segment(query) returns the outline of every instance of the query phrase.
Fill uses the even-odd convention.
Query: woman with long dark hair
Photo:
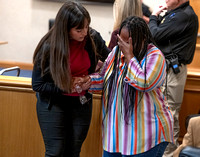
[[[37,114],[45,145],[46,150],[45,153],[45,157],[79,157],[82,144],[86,137],[89,127],[91,118],[92,104],[91,95],[87,91],[91,83],[91,81],[88,75],[94,72],[97,64],[98,60],[104,61],[107,56],[109,51],[99,33],[89,27],[90,21],[90,16],[87,10],[80,4],[75,2],[67,1],[60,9],[56,17],[54,25],[49,31],[41,40],[36,48],[33,58],[34,67],[32,77],[32,87],[35,92],[36,90],[37,102]]]
[[[103,91],[102,101],[103,119],[103,145],[104,153],[103,157],[145,157],[161,157],[168,143],[173,141],[173,119],[170,111],[165,103],[165,98],[161,90],[161,85],[163,84],[166,74],[166,66],[165,59],[162,53],[155,45],[148,27],[146,23],[142,18],[135,16],[127,17],[122,23],[119,30],[118,41],[118,45],[114,48],[107,58],[100,73],[97,73],[90,76],[92,80],[92,84],[90,88],[90,92]]]

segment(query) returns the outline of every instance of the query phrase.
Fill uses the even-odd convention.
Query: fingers
[[[128,44],[118,35],[120,34],[117,34],[118,40],[118,45],[121,49],[122,48],[121,50],[126,47]]]
[[[92,81],[91,80],[91,79],[89,75],[88,75],[84,77],[84,82]]]
[[[83,90],[88,90],[90,88],[91,84],[91,79],[89,80],[85,83],[83,83],[81,87],[82,87]]]
[[[117,34],[118,42],[123,42],[123,41],[120,36],[121,35]]]
[[[73,84],[79,84],[84,82],[84,81],[83,77],[73,77]]]
[[[89,89],[90,85],[91,87],[91,79],[89,75],[85,75],[87,76],[79,77],[73,77],[73,79],[72,90],[70,91],[75,92],[75,90],[74,90],[76,85],[78,85],[82,87],[82,90],[86,90]]]
[[[117,34],[118,38],[118,45],[120,49],[123,53],[125,55],[131,53],[129,52],[133,52],[129,50],[132,50],[132,39],[133,38],[129,37],[128,42],[126,42],[118,35]]]
[[[152,15],[158,16],[160,13],[167,9],[167,7],[165,6],[158,6],[157,9],[156,7],[152,13]]]
[[[81,88],[82,86],[82,90],[88,90],[90,88],[91,84],[91,79],[89,75],[85,76],[84,77],[84,83],[82,83]]]
[[[121,51],[123,52],[125,48],[125,43],[119,35],[120,34],[117,34],[118,40],[118,45]]]
[[[168,8],[165,6],[161,6],[159,7],[160,9],[160,13]]]
[[[133,58],[134,57],[133,50],[132,38],[130,36],[127,41],[126,43],[119,35],[117,35],[118,37],[118,45],[120,49],[125,57],[125,62],[128,64],[132,57]]]
[[[87,76],[79,77],[73,77],[73,84],[81,84],[86,82],[90,79],[89,75],[85,75]]]

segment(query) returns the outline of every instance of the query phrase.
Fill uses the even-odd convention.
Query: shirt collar
[[[186,2],[182,4],[176,8],[167,12],[166,14],[170,14],[170,13],[175,11],[179,9],[185,8],[185,7],[189,6],[189,1]]]

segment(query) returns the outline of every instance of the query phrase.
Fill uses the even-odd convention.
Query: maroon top
[[[86,75],[88,75],[88,69],[89,69],[91,65],[90,60],[88,53],[84,48],[85,44],[85,41],[81,42],[73,40],[70,40],[69,44],[70,48],[70,63],[71,73],[73,77],[80,77]],[[65,95],[74,96],[79,96],[79,94],[77,93],[73,93],[71,94],[67,94]],[[85,92],[84,90],[81,94],[81,95],[85,94]]]
[[[118,40],[117,38],[117,34],[119,34],[119,29],[118,29],[114,31],[113,30],[111,37],[110,42],[108,46],[108,47],[111,51],[117,44]]]

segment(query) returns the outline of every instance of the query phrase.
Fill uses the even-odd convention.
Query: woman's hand
[[[91,79],[89,75],[88,75],[84,77],[84,82],[81,86],[82,90],[88,90],[90,88],[91,84]]]
[[[91,77],[90,79],[89,75],[81,77],[73,77],[72,92],[72,93],[77,91],[75,91],[75,86],[78,85],[83,89],[81,90],[86,90],[90,88],[91,84]]]
[[[119,35],[117,35],[118,37],[118,45],[123,54],[124,54],[126,63],[128,64],[132,57],[133,58],[134,57],[133,50],[132,39],[133,38],[129,37],[129,42],[128,43],[124,41],[123,40]]]
[[[95,72],[98,72],[101,68],[103,66],[103,62],[100,60],[99,59],[96,67]]]

